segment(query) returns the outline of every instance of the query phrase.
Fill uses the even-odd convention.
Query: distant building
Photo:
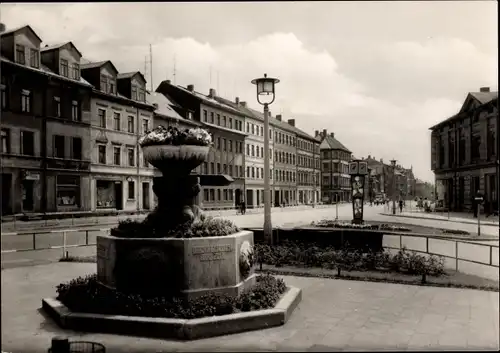
[[[453,116],[431,127],[431,168],[435,175],[437,199],[454,211],[462,211],[471,210],[474,198],[479,190],[484,194],[486,211],[490,211],[497,208],[498,177],[495,164],[498,159],[498,137],[496,133],[496,125],[498,121],[498,92],[490,92],[489,87],[482,87],[479,92],[469,92],[459,112]]]
[[[329,134],[325,128],[323,132],[315,131],[315,137],[320,141],[321,179],[321,195],[323,203],[332,203],[338,200],[341,202],[351,200],[350,186],[349,163],[352,157],[352,152],[335,138],[334,132]]]
[[[435,191],[433,190],[435,189],[433,184],[417,179],[415,183],[415,192],[414,197],[422,198],[424,199],[426,198],[430,200],[433,200]]]

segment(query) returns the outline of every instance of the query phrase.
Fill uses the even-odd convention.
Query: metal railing
[[[406,247],[407,250],[430,255],[440,256],[449,259],[455,260],[455,271],[459,271],[459,265],[460,261],[477,264],[479,265],[492,267],[498,271],[499,267],[498,263],[493,263],[493,259],[498,259],[498,254],[494,257],[493,253],[496,248],[498,253],[499,245],[493,244],[487,244],[479,243],[475,241],[459,240],[442,237],[434,237],[425,235],[407,234],[398,234],[393,233],[391,234],[384,234],[384,236],[393,237],[399,237],[399,247],[384,245],[384,249],[398,250],[403,249],[403,238],[425,238],[425,250],[421,250],[413,248]],[[489,257],[487,261],[480,261],[480,259],[473,260],[460,256],[460,248],[459,244],[466,244],[469,246],[474,246],[488,248]],[[433,252],[429,251],[429,241],[436,241],[445,242],[453,244],[454,242],[454,256],[449,255],[442,252]]]

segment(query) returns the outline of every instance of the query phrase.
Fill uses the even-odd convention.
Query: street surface
[[[2,350],[15,353],[47,352],[52,337],[62,335],[74,340],[94,341],[105,345],[107,351],[113,353],[194,351],[290,351],[413,350],[490,350],[499,351],[499,293],[465,289],[456,289],[300,277],[284,277],[285,283],[302,289],[302,301],[284,326],[238,334],[186,342],[118,335],[75,332],[62,330],[50,319],[39,311],[42,298],[54,297],[56,284],[95,272],[95,264],[69,263],[58,263],[41,266],[16,268],[2,271]]]
[[[278,227],[302,225],[323,219],[334,219],[336,214],[335,206],[307,208],[274,208],[272,214],[272,222],[274,227]],[[477,233],[477,225],[446,221],[445,222],[429,219],[415,219],[404,217],[385,216],[380,214],[384,211],[384,206],[367,206],[365,208],[365,221],[380,221],[391,223],[402,223],[441,228],[466,230],[471,233]],[[33,230],[35,232],[45,232],[35,236],[35,248],[39,249],[57,246],[63,246],[63,230],[77,230],[66,232],[66,246],[86,244],[86,230],[78,231],[78,227],[69,226],[60,228]],[[46,263],[56,261],[63,255],[63,249],[2,253],[2,268]],[[11,251],[23,249],[33,249],[33,234],[23,235],[16,234],[10,235],[3,232],[1,241],[2,251]],[[227,213],[221,217],[232,220],[240,227],[263,227],[263,213],[248,213],[244,215],[235,215],[233,210],[232,214]],[[88,236],[88,244],[94,244],[97,235],[106,234],[111,226],[95,225],[83,229],[89,229]],[[338,205],[338,216],[340,220],[350,221],[352,217],[352,205],[347,203]],[[95,247],[66,248],[70,255],[77,256],[87,256],[95,253]],[[481,226],[481,233],[485,235],[493,235],[498,237],[499,231],[498,226]],[[490,244],[498,244],[498,241],[489,241],[481,243]],[[57,233],[49,233],[53,230]]]

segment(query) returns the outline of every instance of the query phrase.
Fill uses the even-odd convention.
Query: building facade
[[[197,92],[192,84],[185,87],[172,85],[170,81],[166,80],[159,85],[155,91],[170,97],[182,107],[193,113],[192,118],[212,134],[214,144],[210,150],[207,160],[201,166],[201,174],[226,174],[233,178],[234,182],[227,186],[202,186],[200,202],[202,207],[207,210],[233,208],[243,200],[245,193],[245,161],[244,148],[246,135],[244,131],[244,115],[239,111],[215,99],[217,95],[214,89],[210,89],[208,95]]]
[[[336,139],[334,133],[329,134],[325,128],[322,132],[316,131],[315,135],[321,142],[320,146],[321,172],[321,195],[323,203],[346,202],[351,200],[350,186],[349,163],[352,157],[352,152]]]
[[[468,211],[472,209],[474,196],[479,192],[483,193],[485,201],[484,205],[487,212],[497,209],[498,201],[497,197],[498,183],[498,177],[496,170],[496,162],[498,158],[498,137],[496,133],[498,121],[498,92],[490,92],[489,87],[482,87],[479,92],[469,92],[459,112],[455,115],[430,128],[431,132],[431,168],[435,174],[436,192],[436,197],[439,203],[454,211]]]
[[[80,76],[80,62],[81,54],[71,42],[55,46],[41,48],[41,39],[29,25],[2,33],[1,43],[2,53],[2,204],[2,213],[74,212],[90,210],[89,198],[90,186],[89,170],[90,158],[88,146],[90,138],[90,92],[93,87]]]
[[[152,181],[155,169],[144,160],[138,141],[139,137],[153,127],[153,113],[156,107],[147,103],[146,98],[145,80],[142,74],[138,72],[120,74],[113,64],[109,60],[82,65],[82,76],[94,86],[91,99],[91,127],[90,136],[91,163],[90,167],[91,177],[91,189],[90,202],[93,211],[133,211],[150,210],[155,206],[152,188]]]
[[[297,168],[297,204],[315,204],[320,202],[320,185],[321,181],[320,174],[320,141],[317,139],[297,129],[297,135],[296,146],[297,156],[296,160]],[[288,122],[292,127],[296,127],[294,119],[289,119]]]

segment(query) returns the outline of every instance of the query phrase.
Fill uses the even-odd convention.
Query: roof
[[[191,91],[186,88],[179,85],[175,86],[173,86],[187,93],[192,95],[197,98],[210,105],[217,106],[217,107],[241,114],[238,110],[226,104],[222,103],[215,99],[196,91]]]
[[[215,98],[225,104],[230,106],[244,114],[249,115],[261,121],[264,121],[263,113],[236,103],[224,98],[220,97]],[[318,140],[298,128],[287,123],[288,122],[281,121],[271,116],[269,120],[270,124],[278,127],[286,131],[294,132],[298,135],[305,138],[318,142]]]
[[[28,66],[22,65],[14,62],[2,56],[1,57],[1,61],[4,62],[29,70],[50,76],[59,78],[60,79],[77,83],[90,87],[94,87],[91,84],[82,77],[80,77],[79,81],[77,81],[71,78],[56,74],[56,73],[51,70],[46,66],[42,64],[41,63],[40,68],[35,68]]]
[[[18,31],[27,27],[37,38],[41,43],[42,41],[42,40],[36,33],[32,28],[30,25],[25,25],[18,27],[5,31],[4,32],[0,34],[0,36],[11,35]]]
[[[155,114],[156,114],[171,118],[178,120],[186,120],[182,116],[177,113],[172,107],[172,102],[166,97],[162,93],[152,92],[147,91],[146,96],[146,100],[148,104],[155,105],[156,103],[157,107],[155,110]]]
[[[331,149],[334,149],[341,150],[351,153],[353,153],[341,143],[334,137],[330,136],[332,135],[328,135],[323,139],[327,142]]]
[[[81,64],[80,68],[83,69],[81,70],[88,69],[99,68],[103,66],[107,63],[109,63],[117,73],[118,71],[114,65],[110,60],[106,60],[104,61],[94,62],[90,62],[85,64]]]
[[[481,109],[485,105],[493,101],[498,99],[498,91],[494,92],[469,92],[465,101],[470,97],[472,97],[478,101],[481,105],[477,109]],[[465,116],[466,112],[460,112],[440,122],[429,128],[429,130],[433,130],[445,124]]]
[[[118,73],[117,75],[117,79],[129,79],[135,76],[136,75],[140,75],[144,82],[147,82],[143,74],[139,71],[133,71],[135,72],[122,73]]]
[[[247,134],[243,132],[236,130],[213,124],[206,122],[202,122],[203,125],[221,130],[236,134],[238,135],[247,136]]]
[[[46,45],[46,46],[41,48],[41,52],[47,51],[51,51],[57,49],[58,49],[68,44],[69,44],[77,51],[81,58],[82,54],[70,40],[69,42],[59,43],[60,44]]]

